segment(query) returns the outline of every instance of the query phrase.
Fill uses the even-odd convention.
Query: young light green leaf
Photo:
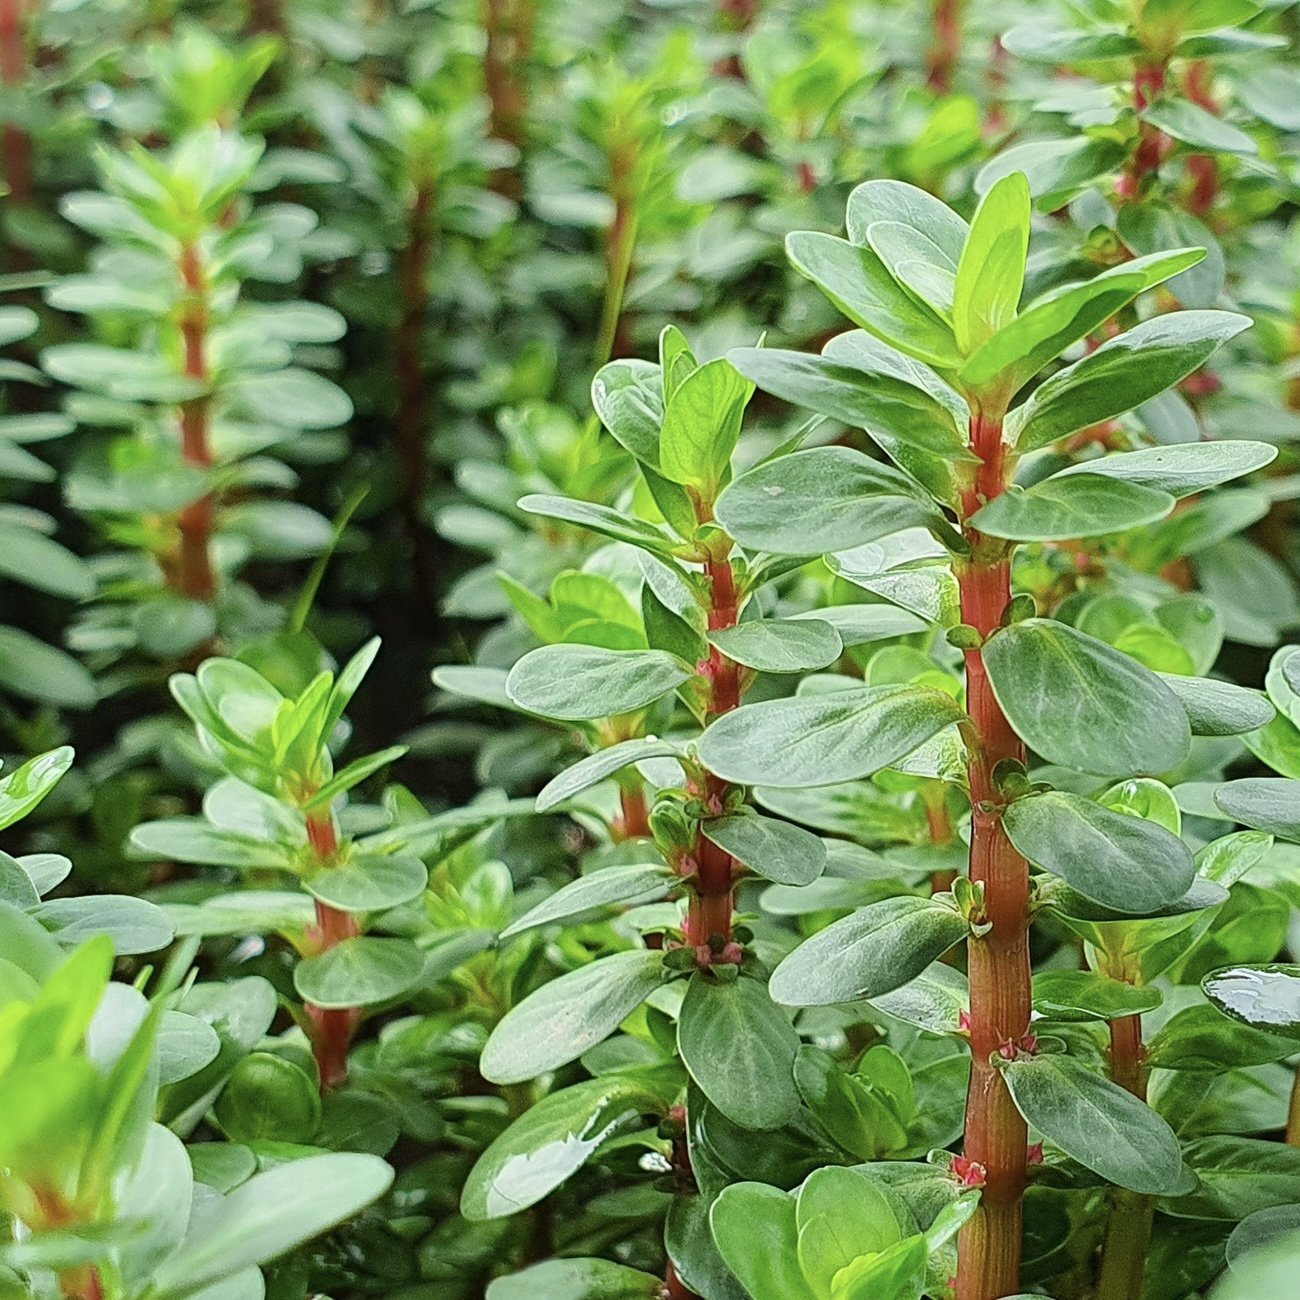
[[[876,902],[818,932],[788,955],[775,969],[768,988],[774,1000],[789,1006],[815,1006],[876,998],[900,988],[921,974],[935,960],[969,935],[968,923],[958,911],[941,900],[904,896]]]
[[[1189,752],[1191,737],[1186,714],[1173,692],[1153,673],[1122,652],[1063,623],[1033,617],[996,632],[982,648],[983,659],[999,703],[1017,733],[1046,760],[1086,772],[1116,776],[1167,771],[1182,762]]]
[[[655,553],[666,554],[671,552],[674,542],[659,528],[624,511],[618,511],[602,505],[558,496],[531,494],[519,499],[519,508],[526,512],[572,524]]]
[[[0,829],[6,828],[29,814],[50,792],[72,765],[74,753],[71,747],[65,746],[47,752],[27,761],[0,780]]]
[[[773,1002],[763,982],[746,976],[724,981],[698,971],[691,976],[678,1018],[677,1043],[683,1063],[710,1102],[729,1119],[747,1129],[776,1129],[790,1121],[800,1106],[792,1070],[800,1042],[787,1012]]]
[[[953,325],[957,344],[967,356],[1015,318],[1023,285],[1030,229],[1031,201],[1028,181],[1023,172],[1013,172],[997,181],[983,196],[975,214],[958,266],[953,301]]]
[[[1111,811],[1085,798],[1062,791],[1051,791],[1015,800],[1006,808],[1002,822],[1015,848],[1030,861],[1067,881],[1074,889],[1106,907],[1137,913],[1153,912],[1185,895],[1196,873],[1192,851],[1176,835],[1145,819]]]
[[[656,1300],[662,1289],[662,1279],[656,1275],[602,1258],[561,1258],[544,1261],[489,1283],[484,1300],[534,1300],[541,1296],[563,1297],[567,1300]]]
[[[653,650],[618,651],[576,644],[543,646],[526,654],[510,671],[504,688],[515,705],[543,716],[568,721],[589,720],[631,712],[647,706],[687,681],[692,673],[668,652]]]
[[[752,1300],[821,1300],[804,1277],[798,1258],[798,1231],[795,1196],[765,1183],[741,1182],[726,1186],[709,1211],[712,1233],[720,1254]]]
[[[497,1025],[483,1051],[480,1067],[483,1076],[498,1084],[523,1082],[574,1060],[606,1037],[660,985],[662,974],[663,952],[637,949],[603,957],[542,986],[510,1010]]]
[[[717,719],[706,729],[699,743],[700,760],[713,772],[735,783],[788,787],[829,785],[873,774],[907,755],[948,726],[960,721],[965,716],[950,695],[924,687],[890,685],[873,687],[856,687],[823,696],[801,696],[746,705]]]
[[[724,357],[702,365],[685,378],[666,405],[659,445],[659,471],[671,481],[698,489],[705,500],[714,500],[729,472],[731,457],[737,443],[746,404],[755,389]]]

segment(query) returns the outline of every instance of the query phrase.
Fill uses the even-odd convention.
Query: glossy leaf
[[[757,875],[778,884],[805,886],[820,877],[827,861],[826,843],[821,839],[796,825],[752,813],[740,813],[706,820],[701,828],[705,837],[725,850],[735,859]]]
[[[673,656],[662,651],[646,650],[617,651],[582,645],[553,645],[533,650],[518,661],[506,679],[505,691],[518,706],[544,716],[569,721],[595,719],[634,711],[649,705],[689,679],[691,673]]]
[[[971,518],[972,526],[989,535],[1020,541],[1061,541],[1109,534],[1134,528],[1157,521],[1172,512],[1176,499],[1167,493],[1136,484],[1082,472],[1073,476],[1057,475],[1024,490],[1012,488],[978,510]]]
[[[775,673],[806,673],[830,666],[842,655],[844,647],[838,632],[830,624],[810,618],[800,619],[760,619],[743,622],[731,628],[710,632],[707,639],[730,659],[759,671]]]

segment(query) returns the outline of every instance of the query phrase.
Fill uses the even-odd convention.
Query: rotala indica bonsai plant
[[[854,551],[910,528],[927,530],[948,555],[892,587],[894,597],[943,626],[966,660],[966,710],[956,727],[966,751],[971,872],[948,896],[878,902],[816,934],[775,969],[770,990],[775,1000],[799,1007],[888,994],[964,940],[969,971],[972,1072],[960,1171],[981,1192],[979,1208],[962,1231],[956,1293],[964,1300],[1010,1295],[1018,1285],[1030,1128],[1102,1179],[1141,1194],[1176,1195],[1187,1179],[1171,1129],[1137,1098],[1031,1023],[1030,927],[1039,914],[1100,926],[1203,907],[1218,896],[1177,834],[1132,806],[1116,809],[1079,794],[1113,778],[1167,774],[1187,761],[1194,736],[1249,732],[1268,721],[1272,708],[1257,694],[1204,678],[1161,674],[1068,623],[1039,617],[1030,597],[1015,594],[1013,567],[1020,546],[1123,533],[1168,516],[1182,498],[1267,465],[1275,449],[1247,442],[1143,448],[1055,468],[1051,445],[1082,427],[1119,415],[1183,379],[1250,322],[1226,311],[1187,311],[1143,320],[1132,305],[1147,291],[1200,261],[1202,250],[1182,249],[1135,259],[1020,304],[1030,233],[1030,193],[1025,177],[1014,172],[987,191],[970,225],[926,193],[891,181],[867,182],[849,198],[848,239],[802,232],[788,238],[790,259],[861,328],[834,338],[820,357],[758,348],[731,354],[731,363],[762,388],[808,409],[866,430],[893,465],[841,446],[787,451],[741,476],[717,500],[717,520],[747,553],[828,557],[851,571]],[[952,724],[936,699],[897,687],[863,687],[819,698],[749,704],[710,724],[698,747],[702,763],[740,785],[817,786],[867,775],[890,762],[894,737],[922,739]],[[1124,312],[1131,327],[1092,348],[1088,335]],[[1083,1010],[1108,1020],[1103,995],[1080,992]],[[1123,1071],[1122,1027],[1110,1049],[1112,1071]],[[1025,766],[1030,753],[1051,766],[1033,781]],[[1051,368],[1066,350],[1086,345],[1073,364]]]

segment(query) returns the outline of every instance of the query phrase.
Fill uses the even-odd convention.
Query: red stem
[[[994,780],[994,770],[1003,760],[1024,760],[1026,750],[997,703],[979,649],[966,651],[967,709],[975,727],[967,763],[972,809],[971,880],[984,885],[984,920],[992,927],[981,937],[972,936],[968,945],[971,1016],[972,1073],[966,1113],[964,1156],[984,1170],[980,1208],[961,1234],[957,1286],[958,1300],[992,1300],[1018,1291],[1022,1235],[1022,1195],[1026,1184],[1027,1128],[991,1058],[1007,1043],[1019,1043],[1030,1034],[1029,877],[1027,864],[1010,843],[1002,823],[1001,796]],[[964,525],[963,534],[972,551],[957,567],[963,620],[986,636],[997,629],[1010,599],[1010,557],[1007,545]],[[972,448],[982,461],[975,483],[963,499],[963,518],[1005,491],[1008,475],[1000,420],[985,417],[976,407],[972,425]]]
[[[361,1017],[357,1008],[321,1008],[307,1003],[306,1011],[314,1025],[313,1050],[318,1067],[322,1094],[343,1086],[347,1079],[349,1046]],[[312,936],[319,952],[325,952],[360,933],[355,915],[335,908],[318,900],[315,905],[317,923]],[[327,811],[310,813],[307,818],[308,840],[316,856],[324,862],[337,854],[338,843],[332,815]]]
[[[649,813],[644,784],[639,778],[628,778],[620,790],[620,801],[621,811],[612,828],[615,840],[624,840],[649,837],[651,833],[648,817]]]
[[[1168,138],[1155,127],[1144,121],[1140,123],[1138,142],[1126,172],[1117,181],[1116,192],[1124,201],[1133,201],[1139,198],[1146,183],[1156,171],[1169,147]],[[1145,110],[1164,91],[1166,80],[1166,64],[1161,62],[1139,64],[1135,70],[1133,91],[1134,107],[1139,112]]]
[[[719,6],[720,24],[724,32],[735,35],[743,34],[753,27],[758,15],[759,0],[720,0]],[[733,53],[718,61],[714,66],[715,75],[744,80],[744,70],[738,53]]]
[[[1188,208],[1193,214],[1203,217],[1212,209],[1218,193],[1218,162],[1212,154],[1194,154],[1187,159],[1187,167],[1193,183],[1188,199]],[[1216,116],[1220,109],[1211,90],[1211,68],[1208,60],[1198,59],[1188,63],[1184,77],[1184,90],[1189,100]]]
[[[534,0],[482,0],[482,21],[485,39],[484,60],[484,81],[490,109],[490,135],[523,150],[526,136],[527,92],[524,76],[532,50],[535,24]],[[494,189],[507,197],[518,198],[522,188],[518,169],[502,169],[493,178]]]
[[[9,93],[12,100],[17,100],[28,80],[28,62],[24,28],[24,0],[0,0],[0,82]],[[0,156],[3,160],[3,177],[9,191],[9,202],[17,206],[28,206],[33,202],[35,190],[33,174],[31,139],[26,130],[10,121],[0,126]],[[11,250],[11,264],[14,269],[26,269],[31,263],[26,249],[14,246]]]
[[[216,591],[216,581],[210,554],[210,540],[214,523],[214,502],[209,493],[182,509],[179,516],[180,554],[174,585],[181,594],[195,600],[212,601]],[[203,383],[209,379],[206,355],[208,315],[204,269],[197,248],[188,242],[181,250],[179,270],[188,298],[180,319],[184,356],[184,374]],[[201,396],[182,402],[180,410],[182,456],[187,463],[206,470],[213,465],[213,457],[209,441],[209,397]]]
[[[429,479],[426,448],[427,404],[422,359],[427,310],[427,280],[433,253],[432,220],[435,197],[431,184],[418,185],[408,215],[407,242],[400,255],[400,290],[402,307],[395,338],[395,365],[398,389],[396,420],[402,477],[403,515],[411,549],[415,587],[426,608],[433,609],[437,598],[431,540],[423,519],[423,502]]]
[[[962,44],[962,18],[963,0],[935,0],[933,14],[934,39],[928,60],[927,87],[937,94],[947,94],[951,92],[954,73],[960,59]]]

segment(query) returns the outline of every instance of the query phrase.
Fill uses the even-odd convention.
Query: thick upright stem
[[[1210,212],[1219,193],[1217,159],[1210,153],[1190,155],[1187,161],[1188,171],[1193,183],[1188,199],[1188,208],[1193,214],[1203,217]],[[1184,77],[1184,90],[1189,100],[1216,116],[1220,109],[1211,89],[1211,67],[1207,59],[1198,59],[1188,63]]]
[[[958,1300],[992,1300],[1018,1292],[1022,1231],[1022,1201],[1027,1169],[1027,1127],[992,1059],[1006,1044],[1018,1044],[1029,1038],[1032,1003],[1029,949],[1029,879],[1027,863],[1010,842],[1002,822],[1002,798],[993,774],[1003,760],[1024,761],[1025,748],[1005,717],[991,687],[980,649],[966,651],[967,709],[973,723],[968,769],[972,815],[970,876],[984,887],[984,918],[989,930],[969,941],[972,1071],[966,1114],[965,1157],[982,1170],[983,1186],[980,1208],[961,1234],[957,1290]],[[984,536],[967,524],[962,531],[971,555],[957,565],[963,620],[986,636],[997,630],[1010,599],[1010,555],[1005,543]],[[983,462],[963,504],[964,518],[1005,490],[1008,475],[1000,422],[975,411],[971,447]]]
[[[635,250],[638,216],[633,180],[636,157],[632,147],[617,147],[611,154],[611,196],[614,201],[614,214],[607,233],[606,254],[606,285],[599,332],[595,350],[595,363],[598,367],[610,359],[627,351],[623,308]]]
[[[322,1093],[327,1093],[346,1083],[349,1047],[360,1018],[357,1008],[322,1008],[307,1003],[306,1010],[314,1026],[313,1049],[318,1068]],[[320,953],[360,934],[355,915],[316,900],[315,908],[317,921],[314,937]],[[308,840],[316,856],[323,861],[330,859],[337,853],[338,843],[332,815],[327,811],[308,814],[307,822]]]
[[[1159,129],[1144,121],[1140,123],[1138,142],[1125,173],[1121,175],[1116,185],[1117,194],[1125,201],[1134,201],[1140,197],[1147,181],[1156,171],[1163,159],[1168,146],[1168,140]],[[1163,62],[1142,63],[1135,69],[1133,96],[1135,111],[1142,112],[1164,91],[1167,69]]]
[[[216,594],[216,580],[210,556],[210,543],[214,522],[214,502],[209,493],[182,509],[179,519],[180,553],[174,583],[179,593],[194,600],[211,601]],[[189,378],[205,384],[210,379],[206,354],[208,319],[207,286],[203,264],[197,247],[189,242],[181,249],[179,269],[186,296],[179,323],[182,337],[184,373]],[[212,467],[213,457],[209,439],[210,399],[206,394],[182,402],[180,410],[182,457],[187,463],[205,470]]]
[[[1293,1083],[1289,1103],[1285,1140],[1288,1145],[1300,1147],[1300,1070],[1298,1070]]]
[[[527,105],[525,74],[532,49],[535,19],[534,0],[482,0],[482,20],[484,31],[484,82],[489,103],[491,135],[522,150],[525,144]],[[518,198],[522,189],[519,172],[514,169],[504,169],[494,176],[494,188],[507,197]]]
[[[1116,1187],[1112,1192],[1097,1292],[1098,1300],[1142,1300],[1144,1275],[1154,1216],[1154,1203],[1151,1197]],[[1147,1073],[1140,1014],[1110,1021],[1110,1071],[1112,1080],[1145,1102]]]
[[[960,59],[962,43],[962,0],[935,0],[933,14],[933,42],[927,63],[927,86],[937,94],[948,94],[951,90],[955,71]]]
[[[398,385],[397,425],[399,458],[402,472],[402,511],[411,550],[415,587],[427,609],[432,610],[437,600],[431,540],[423,519],[423,504],[429,478],[426,448],[427,398],[422,357],[427,311],[427,280],[433,253],[432,220],[435,197],[431,184],[418,184],[408,212],[407,239],[399,261],[401,306],[395,341],[395,366]]]
[[[651,833],[644,781],[637,775],[626,777],[620,789],[620,813],[613,828],[615,839],[622,840],[648,837]]]

